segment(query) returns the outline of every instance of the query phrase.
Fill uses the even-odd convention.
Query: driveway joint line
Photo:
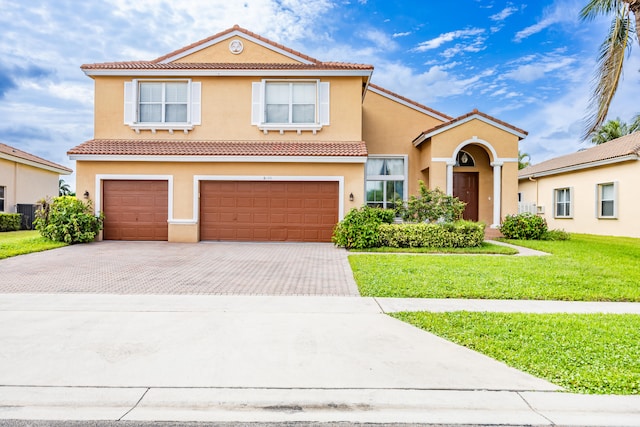
[[[521,393],[522,392],[516,392],[516,393],[525,403],[533,412],[545,419],[549,422],[551,426],[556,426],[556,425],[553,420],[552,420],[548,417],[539,411],[534,408]]]
[[[152,388],[146,388],[146,389],[136,403],[127,411],[120,417],[115,421],[120,421],[135,409],[140,403],[146,395],[150,390]]]

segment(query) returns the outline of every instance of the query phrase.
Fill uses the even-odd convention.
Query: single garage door
[[[166,241],[168,237],[168,181],[108,180],[104,180],[103,185],[103,210],[105,216],[103,238],[107,240],[151,240]]]
[[[301,241],[330,242],[334,226],[338,220],[338,182],[332,182],[215,181],[202,181],[200,189],[200,240],[262,241]]]

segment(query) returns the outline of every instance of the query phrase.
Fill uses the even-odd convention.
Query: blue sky
[[[454,117],[478,109],[530,132],[521,143],[521,150],[530,154],[534,163],[591,146],[580,139],[598,48],[609,25],[606,19],[581,24],[577,14],[587,0],[539,0],[523,2],[496,0],[461,0],[454,2],[427,0],[103,0],[0,0],[0,141],[75,169],[65,151],[93,136],[93,83],[79,68],[82,63],[152,59],[233,26],[238,25],[321,60],[367,63],[375,66],[372,82]],[[640,56],[637,43],[627,62],[623,81],[609,114],[627,121],[640,111]],[[64,179],[75,186],[74,175]]]

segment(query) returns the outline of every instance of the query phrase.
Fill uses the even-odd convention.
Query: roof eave
[[[518,179],[520,180],[532,178],[533,179],[541,177],[556,175],[566,173],[602,166],[631,161],[640,161],[640,156],[636,154],[627,154],[627,155],[606,159],[562,167],[519,175]]]
[[[310,70],[288,69],[260,69],[232,70],[210,69],[83,69],[84,73],[89,77],[100,76],[123,76],[127,77],[148,76],[160,76],[165,77],[169,76],[182,77],[229,76],[247,76],[258,77],[262,76],[269,77],[274,76],[289,77],[306,76],[304,77],[317,76],[334,76],[341,77],[360,76],[369,79],[373,73],[373,69],[316,69]]]

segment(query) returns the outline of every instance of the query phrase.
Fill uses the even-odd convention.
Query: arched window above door
[[[461,150],[462,151],[459,151],[456,158],[456,162],[455,166],[470,167],[471,167],[475,166],[475,162],[473,158],[470,154],[465,151]]]

